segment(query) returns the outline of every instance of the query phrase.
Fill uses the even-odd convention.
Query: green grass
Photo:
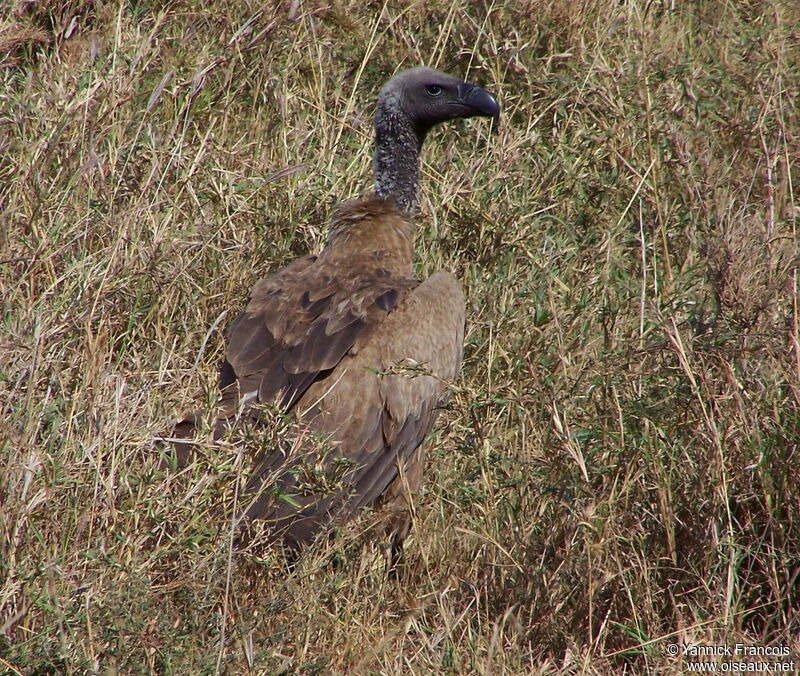
[[[20,5],[0,23],[0,668],[11,674],[102,673],[685,674],[685,660],[666,655],[667,643],[789,645],[797,656],[800,627],[800,255],[795,188],[800,154],[800,8],[792,1],[615,2],[560,0],[544,3],[399,2],[266,3],[247,0],[87,2],[46,0]],[[395,68],[422,63],[465,76],[497,94],[504,110],[500,130],[476,119],[435,132],[426,148],[418,243],[418,274],[451,269],[463,283],[469,309],[465,359],[453,402],[433,438],[402,585],[386,581],[380,552],[364,544],[369,518],[357,521],[288,576],[276,555],[230,557],[228,516],[255,447],[203,442],[199,461],[184,471],[169,469],[153,440],[181,410],[213,403],[226,325],[244,305],[252,283],[293,258],[320,247],[332,206],[369,188],[372,104],[378,87]]]

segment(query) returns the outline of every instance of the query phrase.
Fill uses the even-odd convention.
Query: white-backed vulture
[[[300,258],[254,286],[248,306],[229,326],[227,351],[220,378],[221,397],[216,434],[221,435],[230,420],[256,402],[277,401],[282,410],[292,411],[308,442],[294,443],[293,449],[268,449],[259,460],[244,493],[243,528],[254,519],[264,520],[271,539],[281,539],[288,548],[296,550],[329,525],[342,523],[368,504],[392,508],[385,522],[395,564],[409,527],[408,498],[421,485],[425,440],[449,395],[447,384],[459,373],[464,337],[464,301],[458,282],[449,272],[438,272],[422,282],[414,279],[412,265],[419,172],[419,152],[428,131],[438,123],[458,118],[499,116],[499,105],[489,93],[448,74],[422,67],[399,72],[380,89],[375,116],[374,197],[343,203],[332,212],[328,241],[321,253]],[[194,422],[189,417],[177,426],[175,436],[188,437]],[[417,365],[413,377],[396,371],[401,363]],[[307,481],[310,473],[322,481]]]

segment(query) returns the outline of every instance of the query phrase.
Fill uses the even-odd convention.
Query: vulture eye
[[[438,85],[427,85],[425,88],[427,94],[432,97],[437,97],[441,95],[443,91],[442,87]]]

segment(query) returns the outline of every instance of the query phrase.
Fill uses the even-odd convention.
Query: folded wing
[[[298,439],[291,450],[274,450],[261,461],[249,483],[243,519],[264,519],[271,533],[293,547],[309,542],[319,530],[333,522],[345,521],[361,508],[374,503],[393,483],[406,481],[410,490],[418,488],[422,458],[418,451],[433,426],[440,408],[449,398],[448,382],[457,375],[463,348],[464,302],[457,282],[449,273],[437,273],[414,289],[398,289],[398,301],[376,325],[368,323],[355,340],[352,349],[301,394],[289,389],[297,399]],[[378,299],[387,292],[380,286],[366,296]],[[369,341],[358,341],[369,330]],[[392,495],[402,495],[395,485]]]

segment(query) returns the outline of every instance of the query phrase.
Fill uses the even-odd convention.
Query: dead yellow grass
[[[9,673],[227,673],[678,674],[687,660],[667,655],[668,643],[786,645],[797,655],[800,620],[800,331],[796,179],[800,144],[800,12],[793,2],[532,2],[524,4],[206,1],[100,2],[44,0],[21,5],[0,33],[0,249],[0,665]],[[416,507],[408,577],[400,586],[385,580],[380,554],[365,544],[368,515],[287,574],[274,554],[231,557],[228,516],[252,449],[203,442],[201,460],[182,472],[167,468],[153,438],[179,410],[213,402],[226,324],[243,305],[254,280],[322,243],[331,206],[368,188],[372,102],[378,86],[396,68],[423,63],[468,76],[499,95],[504,117],[497,135],[476,123],[437,133],[426,150],[418,246],[420,275],[445,267],[461,278],[469,302],[464,376],[432,444],[425,491]]]

